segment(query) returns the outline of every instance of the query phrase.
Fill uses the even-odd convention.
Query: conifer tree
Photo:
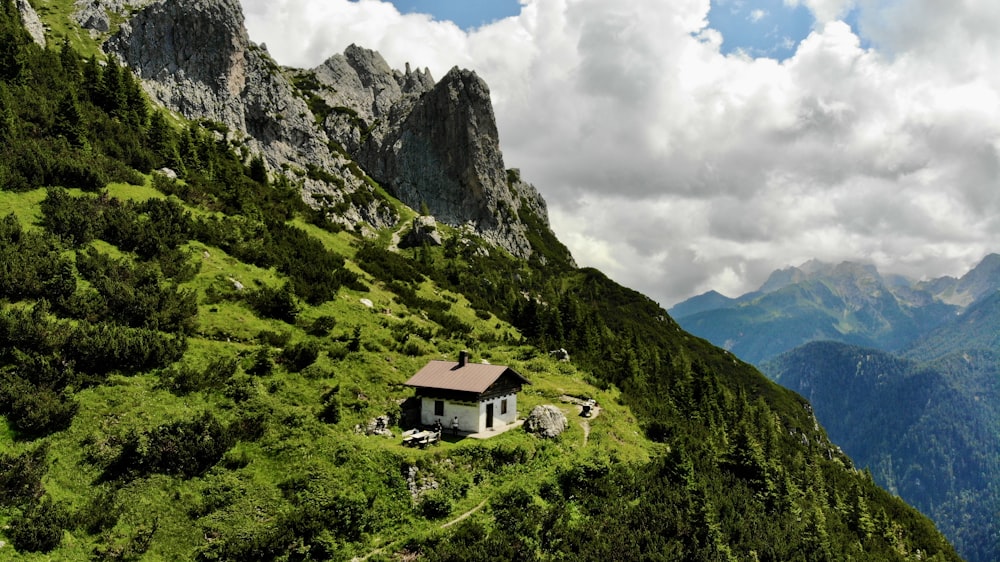
[[[80,57],[76,50],[70,45],[68,37],[65,37],[60,47],[60,62],[64,73],[67,78],[74,82],[78,80],[81,69],[80,62]]]
[[[22,81],[26,63],[23,46],[27,43],[27,36],[20,19],[19,13],[12,0],[3,0],[3,8],[0,12],[0,81],[6,81],[10,83],[18,83]]]
[[[5,143],[10,142],[13,138],[15,134],[15,122],[12,104],[13,100],[5,83],[0,82],[0,142]]]
[[[81,113],[75,96],[72,91],[67,91],[60,100],[58,105],[53,129],[56,136],[64,137],[73,147],[83,147],[85,140],[83,129]]]

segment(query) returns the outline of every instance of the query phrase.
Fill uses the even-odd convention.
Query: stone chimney
[[[458,368],[465,367],[468,361],[469,356],[468,352],[464,350],[459,352]]]

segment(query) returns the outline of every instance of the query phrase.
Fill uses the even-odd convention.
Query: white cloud
[[[757,23],[765,18],[770,14],[765,10],[759,9],[755,9],[751,11],[749,18],[751,22]]]
[[[708,0],[681,0],[653,3],[643,0],[522,0],[522,14],[470,32],[420,15],[398,13],[390,4],[373,0],[243,0],[252,38],[265,43],[282,64],[313,66],[352,43],[379,50],[392,66],[428,66],[437,78],[454,65],[475,69],[491,86],[507,166],[519,167],[547,198],[556,230],[582,264],[591,265],[667,304],[711,288],[738,293],[756,288],[771,270],[813,258],[872,260],[884,268],[913,275],[960,274],[993,247],[1000,231],[1000,62],[1000,4],[984,0],[951,3],[923,0],[785,0],[809,6],[818,23],[792,57],[782,62],[720,53],[721,35],[707,28]],[[858,7],[858,27],[874,47],[868,48],[839,17]]]
[[[836,20],[846,15],[856,4],[856,0],[784,0],[785,5],[792,7],[803,5],[807,6],[813,14],[817,21],[821,24]]]

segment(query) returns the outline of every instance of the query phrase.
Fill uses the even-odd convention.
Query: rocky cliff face
[[[436,84],[428,71],[393,70],[377,52],[353,46],[312,70],[282,69],[262,49],[249,41],[238,0],[82,0],[76,18],[98,33],[108,27],[102,22],[112,13],[131,16],[105,43],[105,51],[118,56],[142,78],[148,92],[159,103],[189,118],[208,119],[227,125],[236,140],[265,155],[271,170],[297,171],[307,202],[349,203],[349,210],[333,218],[347,224],[362,221],[382,229],[398,220],[387,204],[379,204],[352,160],[406,204],[417,209],[424,204],[439,221],[456,226],[469,225],[486,240],[526,259],[532,252],[525,212],[536,227],[548,229],[546,206],[536,190],[504,167],[488,86],[473,72],[455,68]],[[323,170],[319,175],[305,170]]]
[[[105,44],[105,50],[116,55],[141,77],[148,93],[161,104],[189,118],[203,118],[225,124],[238,140],[264,156],[271,170],[288,169],[302,185],[305,199],[318,206],[320,200],[334,204],[349,201],[348,210],[330,218],[351,226],[363,222],[383,229],[398,220],[394,211],[371,195],[372,188],[357,174],[349,173],[349,159],[330,150],[327,136],[315,122],[313,114],[289,79],[263,49],[250,42],[238,0],[183,0],[153,2],[138,10]],[[327,174],[305,174],[309,168],[323,170]],[[361,197],[350,197],[357,192],[368,193]],[[331,182],[331,175],[340,180]]]
[[[455,68],[435,84],[428,71],[395,71],[374,51],[351,46],[341,55],[335,55],[312,71],[323,89],[318,95],[334,110],[324,123],[327,134],[351,152],[372,175],[406,204],[415,208],[425,204],[436,218],[451,225],[471,224],[484,238],[518,256],[528,257],[531,253],[526,227],[519,217],[522,207],[547,222],[545,204],[533,187],[521,181],[518,174],[507,172],[499,146],[499,139],[488,87],[474,72]]]

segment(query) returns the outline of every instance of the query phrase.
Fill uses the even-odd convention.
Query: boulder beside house
[[[461,433],[482,433],[514,423],[517,419],[517,394],[525,384],[532,383],[508,366],[471,363],[467,352],[461,351],[458,362],[431,361],[404,383],[416,389],[416,396],[420,401],[420,423],[425,426],[432,426],[439,421],[446,433],[452,430],[457,418],[457,431]]]

